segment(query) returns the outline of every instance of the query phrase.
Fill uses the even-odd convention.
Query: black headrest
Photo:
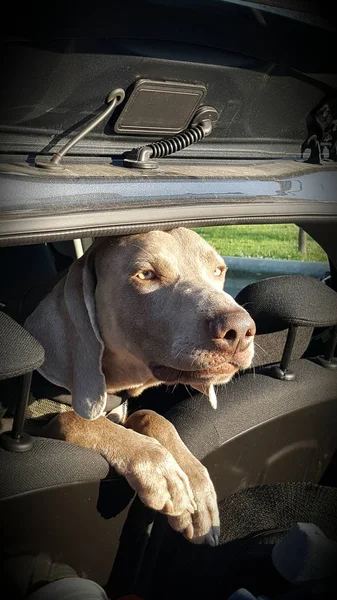
[[[0,311],[0,379],[7,379],[28,373],[41,366],[44,360],[44,349],[37,340],[20,325],[4,312]]]
[[[311,277],[299,275],[283,275],[264,279],[246,286],[236,297],[236,301],[248,311],[256,323],[258,334],[279,331],[292,325],[308,327],[325,327],[337,324],[337,293],[323,283]]]

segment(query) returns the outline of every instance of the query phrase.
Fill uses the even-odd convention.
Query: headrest
[[[306,327],[327,327],[337,324],[337,293],[320,281],[311,277],[299,275],[283,275],[264,279],[246,286],[236,297],[236,301],[246,309],[255,321],[257,328],[257,334],[271,333],[287,328],[291,325]]]
[[[37,340],[20,325],[4,312],[0,311],[0,379],[7,379],[28,373],[41,366],[44,360],[44,349]]]

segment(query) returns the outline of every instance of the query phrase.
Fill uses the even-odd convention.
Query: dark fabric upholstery
[[[209,598],[220,600],[227,598],[238,588],[246,588],[256,596],[281,599],[283,593],[294,591],[292,595],[286,597],[307,600],[311,598],[331,598],[329,591],[335,587],[336,582],[322,582],[320,594],[310,593],[315,589],[311,582],[303,591],[284,580],[272,565],[271,556],[272,547],[278,541],[298,522],[307,522],[316,524],[326,536],[337,541],[337,489],[310,484],[311,483],[290,483],[260,486],[245,489],[223,500],[220,504],[220,516],[222,532],[221,546],[214,548],[192,545],[167,527],[165,540],[160,549],[159,559],[154,572],[151,577],[150,591],[147,595],[148,600],[154,600],[159,597],[163,600],[202,600]]]
[[[254,367],[280,362],[282,357],[284,348],[288,333],[288,329],[284,329],[271,333],[261,334],[255,336],[255,350],[252,365]],[[307,349],[311,339],[313,328],[309,327],[300,327],[297,332],[293,349],[292,350],[292,360],[301,358]]]
[[[182,401],[171,408],[165,415],[175,426],[183,440],[195,456],[200,459],[204,458],[221,444],[235,436],[263,422],[281,414],[293,411],[318,402],[323,402],[337,398],[337,370],[328,370],[308,360],[302,359],[291,363],[291,368],[295,374],[295,380],[290,382],[277,380],[265,374],[255,373],[247,373],[242,375],[226,385],[217,387],[218,409],[214,410],[210,405],[207,397],[200,394]]]
[[[222,528],[222,543],[244,538],[252,533],[269,531],[275,529],[290,529],[299,519],[303,522],[312,522],[318,525],[326,535],[337,540],[337,489],[303,482],[277,484],[275,485],[263,485],[242,490],[223,500],[220,504],[220,520],[226,526]]]
[[[256,322],[258,334],[268,333],[286,328],[292,325],[310,327],[327,327],[337,323],[337,293],[323,283],[313,278],[299,275],[286,275],[263,279],[247,286],[236,296],[236,301],[245,308]]]
[[[34,438],[34,444],[32,450],[22,453],[10,452],[0,448],[0,498],[5,498],[30,491],[69,483],[99,480],[105,478],[109,472],[109,465],[106,460],[94,451],[62,441],[42,438]]]
[[[328,370],[307,360],[299,360],[291,364],[297,378],[291,382],[281,381],[262,374],[247,373],[225,386],[218,386],[218,410],[213,410],[205,396],[197,394],[174,405],[165,415],[176,427],[183,440],[194,454],[201,460],[223,443],[242,432],[282,413],[294,411],[317,401],[322,402],[335,398],[337,394],[337,370]],[[99,455],[93,451],[59,441],[40,438],[35,438],[33,450],[22,455],[0,450],[1,494],[10,495],[43,487],[78,481],[85,481],[105,477],[110,469],[107,462]]]
[[[0,379],[5,379],[15,377],[29,372],[41,366],[44,360],[44,350],[37,340],[29,333],[9,316],[5,313],[0,311]]]

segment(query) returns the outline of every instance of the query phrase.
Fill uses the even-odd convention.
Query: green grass
[[[194,229],[219,252],[223,256],[251,257],[281,259],[303,260],[310,261],[325,262],[327,258],[325,253],[317,243],[307,234],[307,252],[305,258],[298,250],[298,227],[293,224],[283,224],[279,225],[249,225],[227,226],[217,226]]]

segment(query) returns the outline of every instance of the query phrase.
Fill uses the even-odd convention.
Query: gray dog
[[[180,227],[168,232],[154,231],[145,234],[100,239],[93,244],[83,257],[75,261],[66,275],[28,318],[25,325],[46,349],[46,360],[40,372],[46,379],[71,391],[74,412],[60,414],[45,426],[43,435],[58,438],[99,451],[117,471],[124,476],[146,505],[168,515],[171,526],[196,543],[218,544],[219,535],[219,518],[215,491],[207,471],[182,442],[172,424],[155,412],[142,410],[131,415],[121,427],[104,417],[107,394],[127,391],[130,396],[137,396],[147,388],[164,382],[168,384],[185,383],[208,395],[213,407],[217,408],[214,384],[226,384],[238,370],[249,368],[253,357],[255,326],[248,313],[223,291],[226,269],[223,259],[195,232]]]

